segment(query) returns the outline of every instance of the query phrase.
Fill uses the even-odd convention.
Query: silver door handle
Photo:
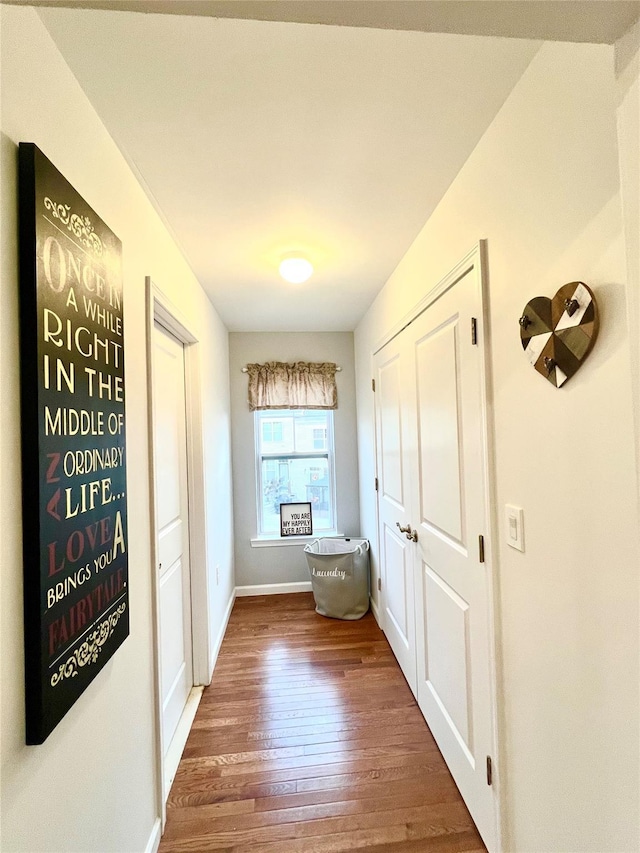
[[[414,542],[418,542],[418,535],[417,530],[412,530],[410,523],[405,527],[401,526],[399,522],[396,522],[396,525],[401,533],[405,533],[407,539]]]

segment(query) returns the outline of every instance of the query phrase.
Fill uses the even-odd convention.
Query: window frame
[[[295,544],[302,541],[305,537],[281,537],[279,525],[276,531],[265,530],[263,514],[264,508],[262,480],[263,460],[298,459],[327,459],[329,490],[329,527],[319,529],[314,525],[312,536],[307,538],[315,539],[319,536],[336,535],[337,529],[336,477],[335,466],[335,422],[333,409],[283,409],[281,410],[255,410],[254,416],[255,495],[256,521],[256,539],[251,541],[270,540],[279,544]],[[316,450],[285,452],[263,453],[261,449],[263,418],[283,416],[295,418],[295,412],[310,411],[322,413],[326,417],[327,445],[326,450]],[[287,431],[283,429],[283,435]]]

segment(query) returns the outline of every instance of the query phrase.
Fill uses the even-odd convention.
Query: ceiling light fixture
[[[308,280],[313,273],[313,266],[309,260],[299,255],[291,255],[283,258],[279,266],[279,271],[281,276],[287,281],[294,284],[299,284]]]

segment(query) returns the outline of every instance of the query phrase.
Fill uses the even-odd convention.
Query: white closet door
[[[496,838],[494,789],[487,784],[487,757],[493,755],[493,726],[490,651],[490,589],[480,553],[479,537],[486,535],[483,401],[481,340],[472,344],[471,321],[482,318],[479,275],[475,266],[409,327],[411,352],[409,373],[415,390],[417,453],[415,462],[416,484],[411,520],[417,528],[416,561],[417,683],[418,703],[489,850]]]
[[[157,323],[154,329],[153,385],[154,389],[154,454],[158,540],[160,607],[160,657],[163,741],[166,756],[191,690],[193,683],[189,545],[184,350],[183,345]]]
[[[378,469],[380,482],[378,495],[383,627],[421,709],[467,805],[489,849],[495,849],[497,831],[494,789],[487,783],[487,758],[493,755],[493,695],[490,650],[490,587],[484,563],[480,561],[479,537],[486,535],[485,425],[482,396],[483,380],[483,336],[472,342],[472,318],[476,318],[479,331],[482,314],[481,284],[478,266],[473,265],[375,356]],[[396,528],[396,521],[417,531],[417,543],[406,539]]]

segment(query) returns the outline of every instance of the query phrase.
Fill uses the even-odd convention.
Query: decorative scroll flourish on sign
[[[103,255],[103,247],[100,238],[95,234],[93,226],[88,216],[81,216],[75,213],[70,215],[71,206],[64,204],[57,204],[48,197],[44,199],[44,205],[46,209],[51,211],[53,217],[58,219],[88,248],[92,249],[97,256]]]
[[[54,687],[65,678],[77,676],[79,668],[96,662],[103,647],[112,634],[127,606],[125,601],[88,636],[85,641],[64,664],[60,665],[57,673],[52,676],[51,683]]]

